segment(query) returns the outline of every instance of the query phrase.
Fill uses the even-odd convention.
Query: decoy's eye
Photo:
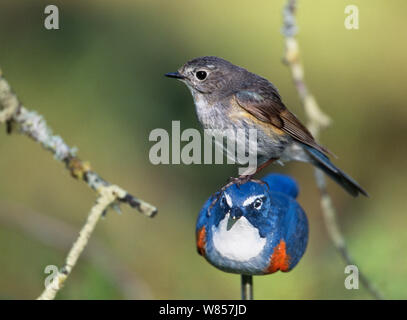
[[[202,70],[198,71],[197,71],[195,76],[196,76],[197,79],[201,81],[205,79],[207,76],[207,72]]]
[[[256,199],[253,204],[253,207],[257,210],[259,210],[262,206],[263,202],[262,199]]]

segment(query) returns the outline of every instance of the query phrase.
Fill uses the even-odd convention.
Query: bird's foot
[[[227,188],[234,184],[239,188],[240,186],[241,185],[246,183],[250,181],[264,185],[265,183],[266,185],[268,184],[263,181],[258,179],[253,179],[253,176],[255,175],[242,175],[238,177],[230,177],[228,183],[219,191],[223,191]]]

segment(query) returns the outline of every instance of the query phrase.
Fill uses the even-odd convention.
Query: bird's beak
[[[165,76],[171,78],[180,79],[184,79],[185,77],[178,72],[169,72],[171,73],[166,73]]]
[[[231,230],[231,229],[234,225],[240,218],[242,216],[234,216],[230,215],[228,220],[227,223],[227,231]]]

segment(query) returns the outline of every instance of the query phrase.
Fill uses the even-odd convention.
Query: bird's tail
[[[332,163],[329,158],[319,151],[309,146],[304,146],[306,151],[310,157],[312,164],[313,164],[320,169],[329,176],[346,190],[350,194],[355,197],[359,195],[360,193],[368,197],[369,196],[367,192],[353,179],[341,170],[334,165]]]

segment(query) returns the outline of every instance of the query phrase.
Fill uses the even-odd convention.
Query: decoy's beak
[[[230,216],[227,222],[227,231],[229,231],[238,220],[240,217],[238,218]]]
[[[183,79],[186,78],[182,75],[177,71],[178,72],[174,72],[166,73],[165,76],[171,78],[179,79]]]
[[[229,214],[229,218],[227,224],[227,231],[229,231],[238,220],[242,217],[243,213],[239,208],[232,208]]]

